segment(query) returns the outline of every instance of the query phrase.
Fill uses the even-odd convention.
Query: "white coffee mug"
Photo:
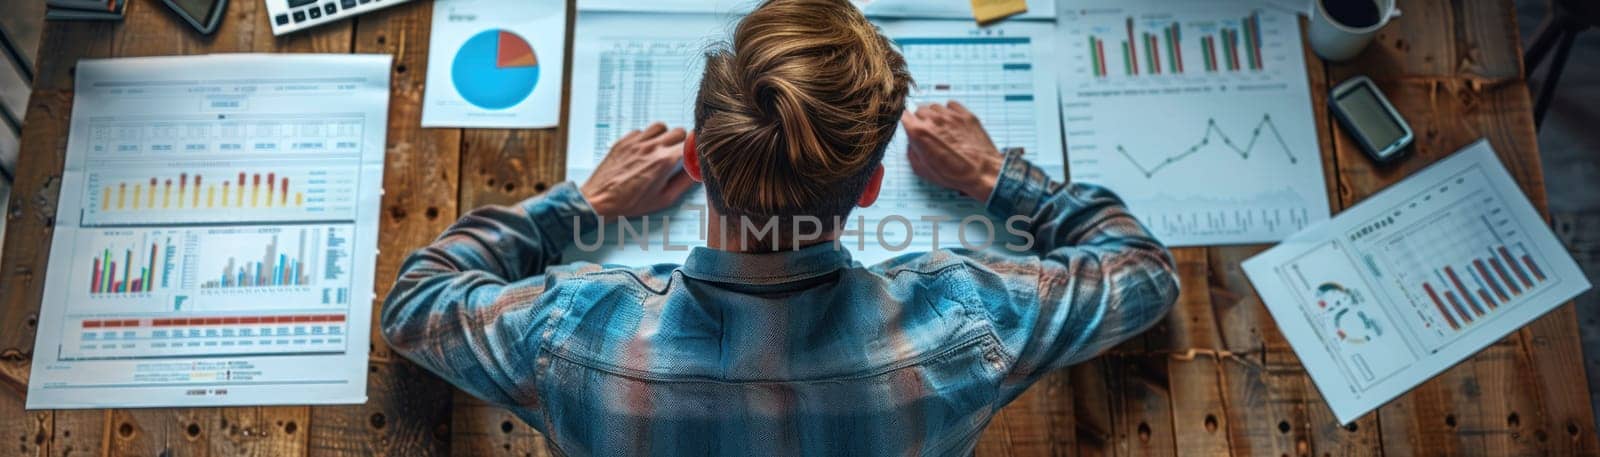
[[[1327,61],[1342,61],[1356,56],[1372,41],[1378,30],[1388,24],[1391,19],[1400,16],[1400,11],[1396,8],[1394,0],[1310,0],[1311,6],[1309,14],[1310,27],[1308,34],[1313,51]],[[1324,6],[1325,1],[1343,2],[1358,1],[1370,1],[1375,2],[1379,12],[1379,19],[1376,23],[1366,27],[1354,28],[1340,22],[1329,15]]]

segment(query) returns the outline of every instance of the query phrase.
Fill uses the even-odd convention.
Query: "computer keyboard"
[[[272,29],[274,35],[281,35],[327,23],[341,20],[360,14],[409,1],[410,0],[263,0],[267,7]]]

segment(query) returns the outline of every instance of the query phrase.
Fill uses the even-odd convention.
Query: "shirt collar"
[[[825,242],[796,250],[786,250],[768,253],[741,253],[697,246],[690,253],[681,270],[685,276],[695,279],[714,282],[757,285],[773,285],[805,280],[827,275],[852,264],[851,256],[846,249],[833,242]]]

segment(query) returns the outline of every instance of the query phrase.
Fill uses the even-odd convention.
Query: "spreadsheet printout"
[[[1313,226],[1243,263],[1245,272],[1341,424],[1347,423],[1445,370],[1588,289],[1590,284],[1498,159],[1487,141],[1482,140],[1365,200],[1331,220]]]
[[[578,9],[591,11],[629,12],[743,14],[751,11],[760,4],[760,0],[657,0],[645,2],[630,0],[579,0]],[[920,19],[958,19],[973,20],[974,14],[970,0],[850,0],[867,16],[877,18]],[[1056,16],[1056,0],[1026,0],[1027,11],[1011,17],[1012,20],[1054,20]]]
[[[385,153],[390,55],[217,55],[213,56],[86,60],[78,65],[69,139],[27,402],[27,408],[74,408],[364,403],[379,204]]]
[[[580,12],[575,31],[573,100],[568,155],[569,180],[583,182],[617,139],[656,120],[672,126],[692,129],[692,112],[706,51],[731,30],[737,18],[706,14],[677,15]],[[1052,48],[1053,24],[1019,21],[982,29],[963,21],[877,20],[882,29],[899,47],[917,84],[910,103],[960,101],[978,114],[999,148],[1024,148],[1028,157],[1058,180],[1065,174],[1059,131],[1054,66],[1047,63]],[[963,235],[971,245],[996,247],[1008,241],[1002,220],[989,219],[995,230],[976,223],[960,224],[968,215],[985,215],[983,204],[915,177],[906,159],[905,135],[900,131],[888,147],[884,160],[886,171],[882,192],[875,206],[856,209],[845,223],[847,232],[840,240],[861,263],[875,263],[900,254],[959,247]],[[609,226],[584,243],[602,243],[598,249],[568,249],[565,259],[636,265],[681,262],[688,247],[704,245],[704,190],[697,186],[677,208],[652,216],[642,248],[638,237],[618,237],[620,227]]]

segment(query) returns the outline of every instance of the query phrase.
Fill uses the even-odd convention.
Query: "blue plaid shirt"
[[[561,264],[560,253],[598,219],[571,182],[512,207],[488,207],[469,212],[434,243],[409,257],[382,311],[382,330],[393,349],[471,394],[508,408],[547,436],[555,451],[569,455],[942,455],[971,453],[981,430],[1000,409],[1048,371],[1087,359],[1157,323],[1179,295],[1173,262],[1167,250],[1131,217],[1115,194],[1093,185],[1057,184],[1017,154],[1010,154],[987,208],[997,218],[1031,216],[1035,255],[945,250],[904,256],[873,266],[861,265],[831,243],[781,253],[744,254],[701,248],[692,250],[684,264],[630,268],[583,263]]]

